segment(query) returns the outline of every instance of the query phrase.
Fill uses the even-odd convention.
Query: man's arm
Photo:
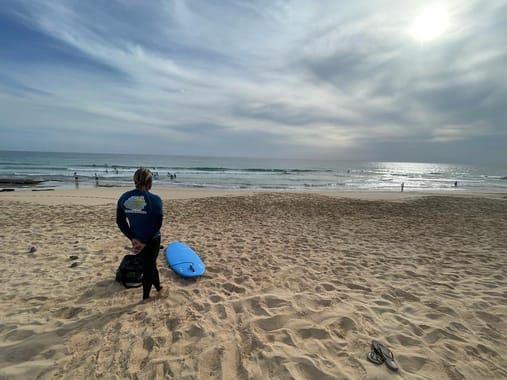
[[[152,237],[158,232],[159,232],[162,226],[163,219],[163,215],[162,214],[158,215],[158,214],[153,216],[154,220],[153,230],[149,231],[150,232],[146,235]]]
[[[126,215],[123,209],[118,204],[116,215],[116,222],[119,228],[124,235],[131,240],[135,237],[131,230],[130,227],[127,222]]]
[[[163,220],[163,205],[161,200],[158,196],[154,205],[155,209],[153,216],[153,230],[149,231],[150,232],[146,235],[152,237],[158,232],[159,232],[162,226]]]

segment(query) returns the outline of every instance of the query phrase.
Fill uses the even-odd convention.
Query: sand
[[[199,253],[207,266],[207,274],[196,280],[183,280],[168,269],[162,253],[157,261],[167,294],[141,305],[141,289],[125,289],[113,279],[122,256],[129,253],[129,244],[114,224],[116,198],[126,189],[106,188],[40,192],[20,191],[0,194],[0,255],[2,262],[0,297],[0,378],[111,379],[452,379],[507,378],[507,197],[501,194],[456,196],[404,193],[272,193],[160,190],[165,205],[165,220],[162,232],[164,245],[176,239],[187,243]],[[398,374],[366,360],[372,338],[382,342],[392,349],[400,369]]]

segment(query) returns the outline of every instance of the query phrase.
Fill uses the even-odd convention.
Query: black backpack
[[[123,284],[125,288],[134,288],[142,286],[143,268],[143,260],[141,256],[135,255],[128,255],[124,256],[116,273],[116,281],[117,281]]]

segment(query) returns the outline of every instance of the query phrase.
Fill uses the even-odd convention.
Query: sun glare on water
[[[417,40],[422,42],[434,40],[445,32],[448,26],[449,20],[447,11],[443,6],[437,5],[426,7],[418,16],[417,16],[411,28],[411,35]]]

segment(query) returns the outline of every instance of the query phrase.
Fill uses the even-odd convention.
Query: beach
[[[126,289],[115,280],[115,273],[123,256],[130,253],[130,244],[115,225],[116,199],[129,188],[90,188],[47,191],[19,191],[0,193],[0,252],[2,259],[0,302],[0,379],[388,379],[452,379],[507,378],[507,341],[507,194],[455,194],[396,192],[273,192],[171,189],[153,189],[164,201],[164,223],[161,231],[163,247],[173,241],[184,241],[200,255],[208,269],[203,277],[193,280],[180,278],[168,268],[162,249],[157,262],[166,294],[141,305],[141,289]],[[380,341],[392,350],[400,371],[392,372],[384,365],[375,365],[366,359],[372,340]]]

